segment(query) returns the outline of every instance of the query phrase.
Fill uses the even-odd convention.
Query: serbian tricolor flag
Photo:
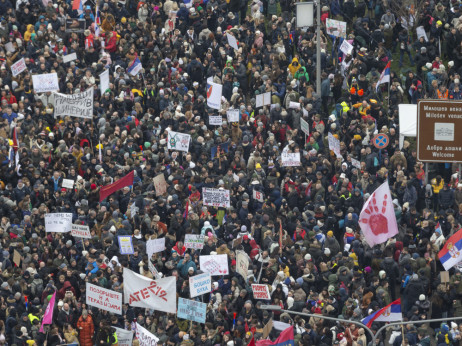
[[[442,229],[440,224],[439,221],[435,227],[435,231],[440,232],[438,233],[442,234]]]
[[[131,172],[122,178],[112,184],[105,186],[103,186],[100,190],[100,202],[104,200],[105,198],[114,193],[127,186],[133,185],[134,175],[134,171],[131,171]]]
[[[219,110],[221,109],[221,105],[222,91],[223,85],[219,84],[213,82],[213,77],[209,77],[207,80],[207,91],[206,89],[207,97],[207,103],[208,107]]]
[[[455,265],[462,261],[462,228],[459,230],[449,238],[443,247],[438,254],[439,259],[446,271],[447,271]]]
[[[95,20],[95,37],[99,37],[100,33],[100,30],[101,20],[99,8],[97,3],[96,7]]]
[[[56,295],[56,291],[55,291],[52,296],[46,309],[43,317],[41,327],[39,331],[43,333],[44,329],[43,328],[45,324],[52,324],[54,308]]]
[[[87,0],[73,0],[72,10],[73,8],[73,10],[77,10],[81,12],[83,12],[83,6],[86,1]]]
[[[378,81],[376,86],[376,90],[378,90],[379,85],[389,82],[390,82],[390,74],[391,62],[389,61],[382,72],[380,77]]]
[[[282,346],[294,346],[294,333],[293,326],[291,326],[280,333],[279,337],[273,342],[269,340],[263,340],[257,341],[256,345],[259,346],[267,346],[271,345]]]
[[[385,322],[402,321],[401,300],[399,299],[378,310],[365,318],[361,322],[369,328],[371,328],[373,322]]]
[[[137,54],[135,58],[133,61],[127,69],[128,74],[129,73],[133,76],[135,76],[141,71],[142,67],[141,61],[139,59]]]

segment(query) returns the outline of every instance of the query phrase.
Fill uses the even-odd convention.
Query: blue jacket
[[[183,264],[183,260],[182,260],[178,263],[177,268],[183,278],[186,278],[188,275],[188,271],[191,266],[194,270],[194,273],[196,273],[197,269],[195,263],[191,260]]]

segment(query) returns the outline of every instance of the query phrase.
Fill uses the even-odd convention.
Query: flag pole
[[[390,88],[391,80],[389,80],[388,85],[388,95],[387,99],[388,103],[387,107],[389,111],[390,103]]]

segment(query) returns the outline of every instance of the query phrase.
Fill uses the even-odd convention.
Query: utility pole
[[[320,0],[316,0],[316,10],[317,14],[316,19],[316,33],[317,43],[316,48],[317,46],[316,53],[316,92],[319,99],[321,96],[321,2]]]

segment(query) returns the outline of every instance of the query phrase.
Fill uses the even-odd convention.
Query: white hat
[[[429,63],[425,63],[427,64],[425,65],[427,69],[431,69],[432,65],[432,64],[428,62]]]
[[[386,277],[386,272],[384,270],[380,270],[382,271],[379,271],[379,278],[382,279]]]
[[[449,61],[448,64],[449,67],[453,67],[454,65],[454,61]]]
[[[419,301],[425,301],[426,297],[424,294],[420,294],[419,299]]]
[[[305,260],[307,261],[311,261],[312,259],[312,258],[310,254],[306,254],[304,257]]]
[[[58,306],[61,307],[65,304],[64,303],[61,299],[58,303]]]

